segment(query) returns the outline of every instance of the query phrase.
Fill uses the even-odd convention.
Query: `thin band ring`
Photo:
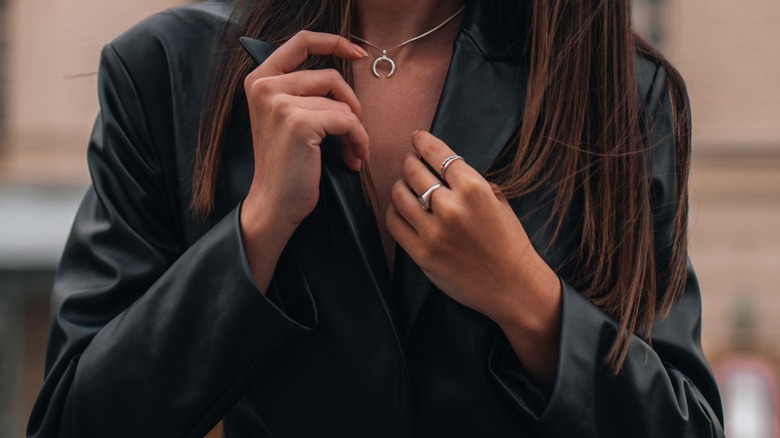
[[[462,156],[456,155],[452,155],[444,159],[441,165],[440,170],[441,179],[446,182],[445,173],[447,169],[454,161],[461,160],[465,161]]]
[[[426,211],[431,211],[431,196],[434,191],[442,187],[442,184],[436,183],[426,190],[423,194],[418,197],[418,200],[422,209]]]

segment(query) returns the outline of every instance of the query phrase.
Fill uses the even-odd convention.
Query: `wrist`
[[[506,298],[498,307],[492,319],[505,331],[518,331],[528,335],[546,337],[558,329],[562,300],[561,286],[559,277],[538,255],[535,260],[524,264],[527,269],[516,279],[508,283]]]
[[[297,228],[299,222],[287,219],[287,216],[283,213],[283,209],[271,200],[269,196],[261,194],[256,195],[251,191],[243,201],[240,212],[240,218],[241,230],[245,240],[253,241],[259,238],[266,243],[270,237],[285,243]]]
[[[274,214],[276,210],[263,203],[256,203],[247,197],[241,205],[239,214],[240,228],[247,260],[256,284],[262,292],[266,291],[271,280],[278,259],[292,234],[296,230],[296,225],[281,220]]]
[[[524,277],[530,280],[516,285],[509,294],[514,297],[494,320],[505,335],[517,357],[526,369],[550,389],[554,383],[558,360],[558,356],[562,309],[562,294],[560,278],[539,258],[542,264],[533,276]]]

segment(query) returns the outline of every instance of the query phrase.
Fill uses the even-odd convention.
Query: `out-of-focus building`
[[[49,321],[48,297],[53,272],[78,203],[89,180],[85,162],[88,136],[98,109],[96,77],[100,49],[123,30],[153,13],[186,2],[182,0],[0,0],[0,437],[21,437],[43,377],[43,359]]]
[[[659,46],[682,71],[688,85],[694,116],[694,154],[691,191],[691,257],[701,282],[704,304],[703,337],[705,349],[719,375],[743,389],[759,377],[732,372],[740,364],[762,363],[777,378],[780,353],[780,238],[780,32],[780,3],[775,0],[730,1],[722,0],[635,0],[636,27]],[[97,110],[96,73],[100,48],[118,33],[156,11],[181,4],[186,0],[0,0],[0,346],[0,436],[20,436],[42,379],[42,361],[48,326],[48,290],[55,264],[79,197],[88,181],[85,159],[86,142]],[[773,436],[777,433],[775,405]]]
[[[780,3],[773,0],[756,0],[738,3],[720,0],[635,0],[645,14],[636,22],[646,27],[642,30],[653,37],[686,78],[692,105],[694,128],[694,152],[690,194],[691,259],[697,271],[703,294],[703,343],[721,384],[726,412],[727,435],[731,437],[778,437],[778,377],[780,373],[780,205],[780,29],[776,25],[780,17]]]
[[[86,141],[97,111],[96,75],[100,48],[123,30],[154,12],[186,2],[181,0],[102,1],[98,0],[0,0],[0,4],[5,3],[3,38],[5,42],[3,84],[5,133],[0,148],[0,182],[7,184],[62,185],[85,185],[88,181],[84,157]]]

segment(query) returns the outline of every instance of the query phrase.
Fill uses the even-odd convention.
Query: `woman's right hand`
[[[346,165],[356,171],[360,169],[361,161],[369,158],[368,135],[361,122],[361,105],[353,90],[336,70],[296,70],[311,55],[332,55],[351,60],[363,58],[368,54],[361,48],[342,37],[331,34],[301,31],[281,46],[244,80],[248,103],[254,148],[255,171],[251,187],[242,207],[240,221],[248,258],[258,285],[264,290],[272,272],[267,272],[267,266],[275,266],[276,259],[294,230],[314,209],[318,200],[321,169],[321,142],[327,134],[340,136],[344,147],[343,154]]]

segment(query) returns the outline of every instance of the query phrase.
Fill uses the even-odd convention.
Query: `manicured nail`
[[[360,55],[364,58],[369,56],[369,55],[363,48],[356,44],[352,43],[352,46],[355,52]]]

